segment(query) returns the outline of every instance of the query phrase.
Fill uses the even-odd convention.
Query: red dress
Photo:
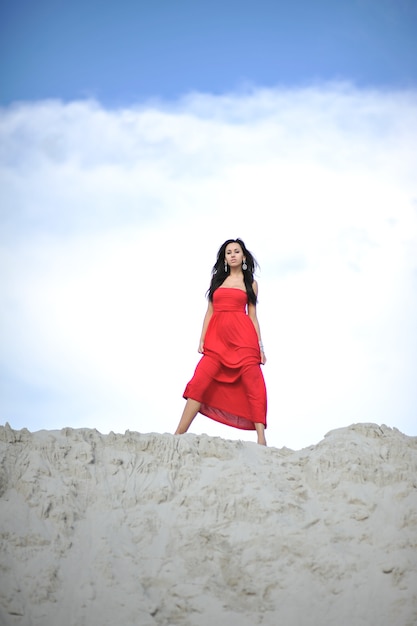
[[[257,334],[253,322],[247,314],[247,293],[241,289],[220,287],[213,293],[213,313],[208,326],[204,342],[204,355],[198,363],[193,377],[186,386],[183,397],[193,399],[201,403],[200,413],[222,423],[242,429],[255,430],[255,422],[266,425],[267,400],[265,383],[260,366],[260,352]]]

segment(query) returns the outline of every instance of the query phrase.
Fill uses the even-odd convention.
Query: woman
[[[182,434],[186,432],[198,412],[224,424],[247,430],[256,430],[258,443],[266,446],[265,434],[267,401],[265,384],[260,365],[266,362],[256,311],[258,286],[253,276],[257,263],[241,239],[229,239],[219,249],[208,293],[208,305],[203,324],[198,352],[204,354],[197,366],[193,377],[186,386],[183,396],[187,401],[175,434]]]

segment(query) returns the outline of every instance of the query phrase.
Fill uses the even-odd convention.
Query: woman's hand
[[[261,364],[265,364],[267,360],[264,352],[261,349]]]
[[[204,341],[202,340],[200,340],[200,343],[198,348],[198,352],[201,354],[205,353],[204,352]]]

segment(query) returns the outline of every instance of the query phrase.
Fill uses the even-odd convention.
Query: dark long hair
[[[217,288],[221,286],[226,278],[229,274],[229,272],[225,270],[225,255],[226,247],[232,243],[238,243],[241,247],[246,260],[247,270],[242,269],[243,273],[244,281],[249,302],[256,305],[257,297],[253,289],[254,273],[258,263],[250,251],[246,247],[244,243],[241,239],[237,238],[238,239],[229,239],[223,243],[219,249],[216,262],[212,269],[212,279],[207,294],[210,301],[212,301],[214,292]]]

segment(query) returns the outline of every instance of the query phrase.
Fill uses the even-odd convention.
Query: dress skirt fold
[[[208,326],[204,342],[204,353],[195,370],[193,377],[187,384],[183,397],[193,399],[201,403],[199,411],[204,415],[227,425],[246,430],[255,430],[255,423],[266,424],[267,403],[266,388],[260,365],[260,353],[258,339],[253,323],[247,313],[247,293],[240,289],[220,287],[213,293],[213,313]]]

